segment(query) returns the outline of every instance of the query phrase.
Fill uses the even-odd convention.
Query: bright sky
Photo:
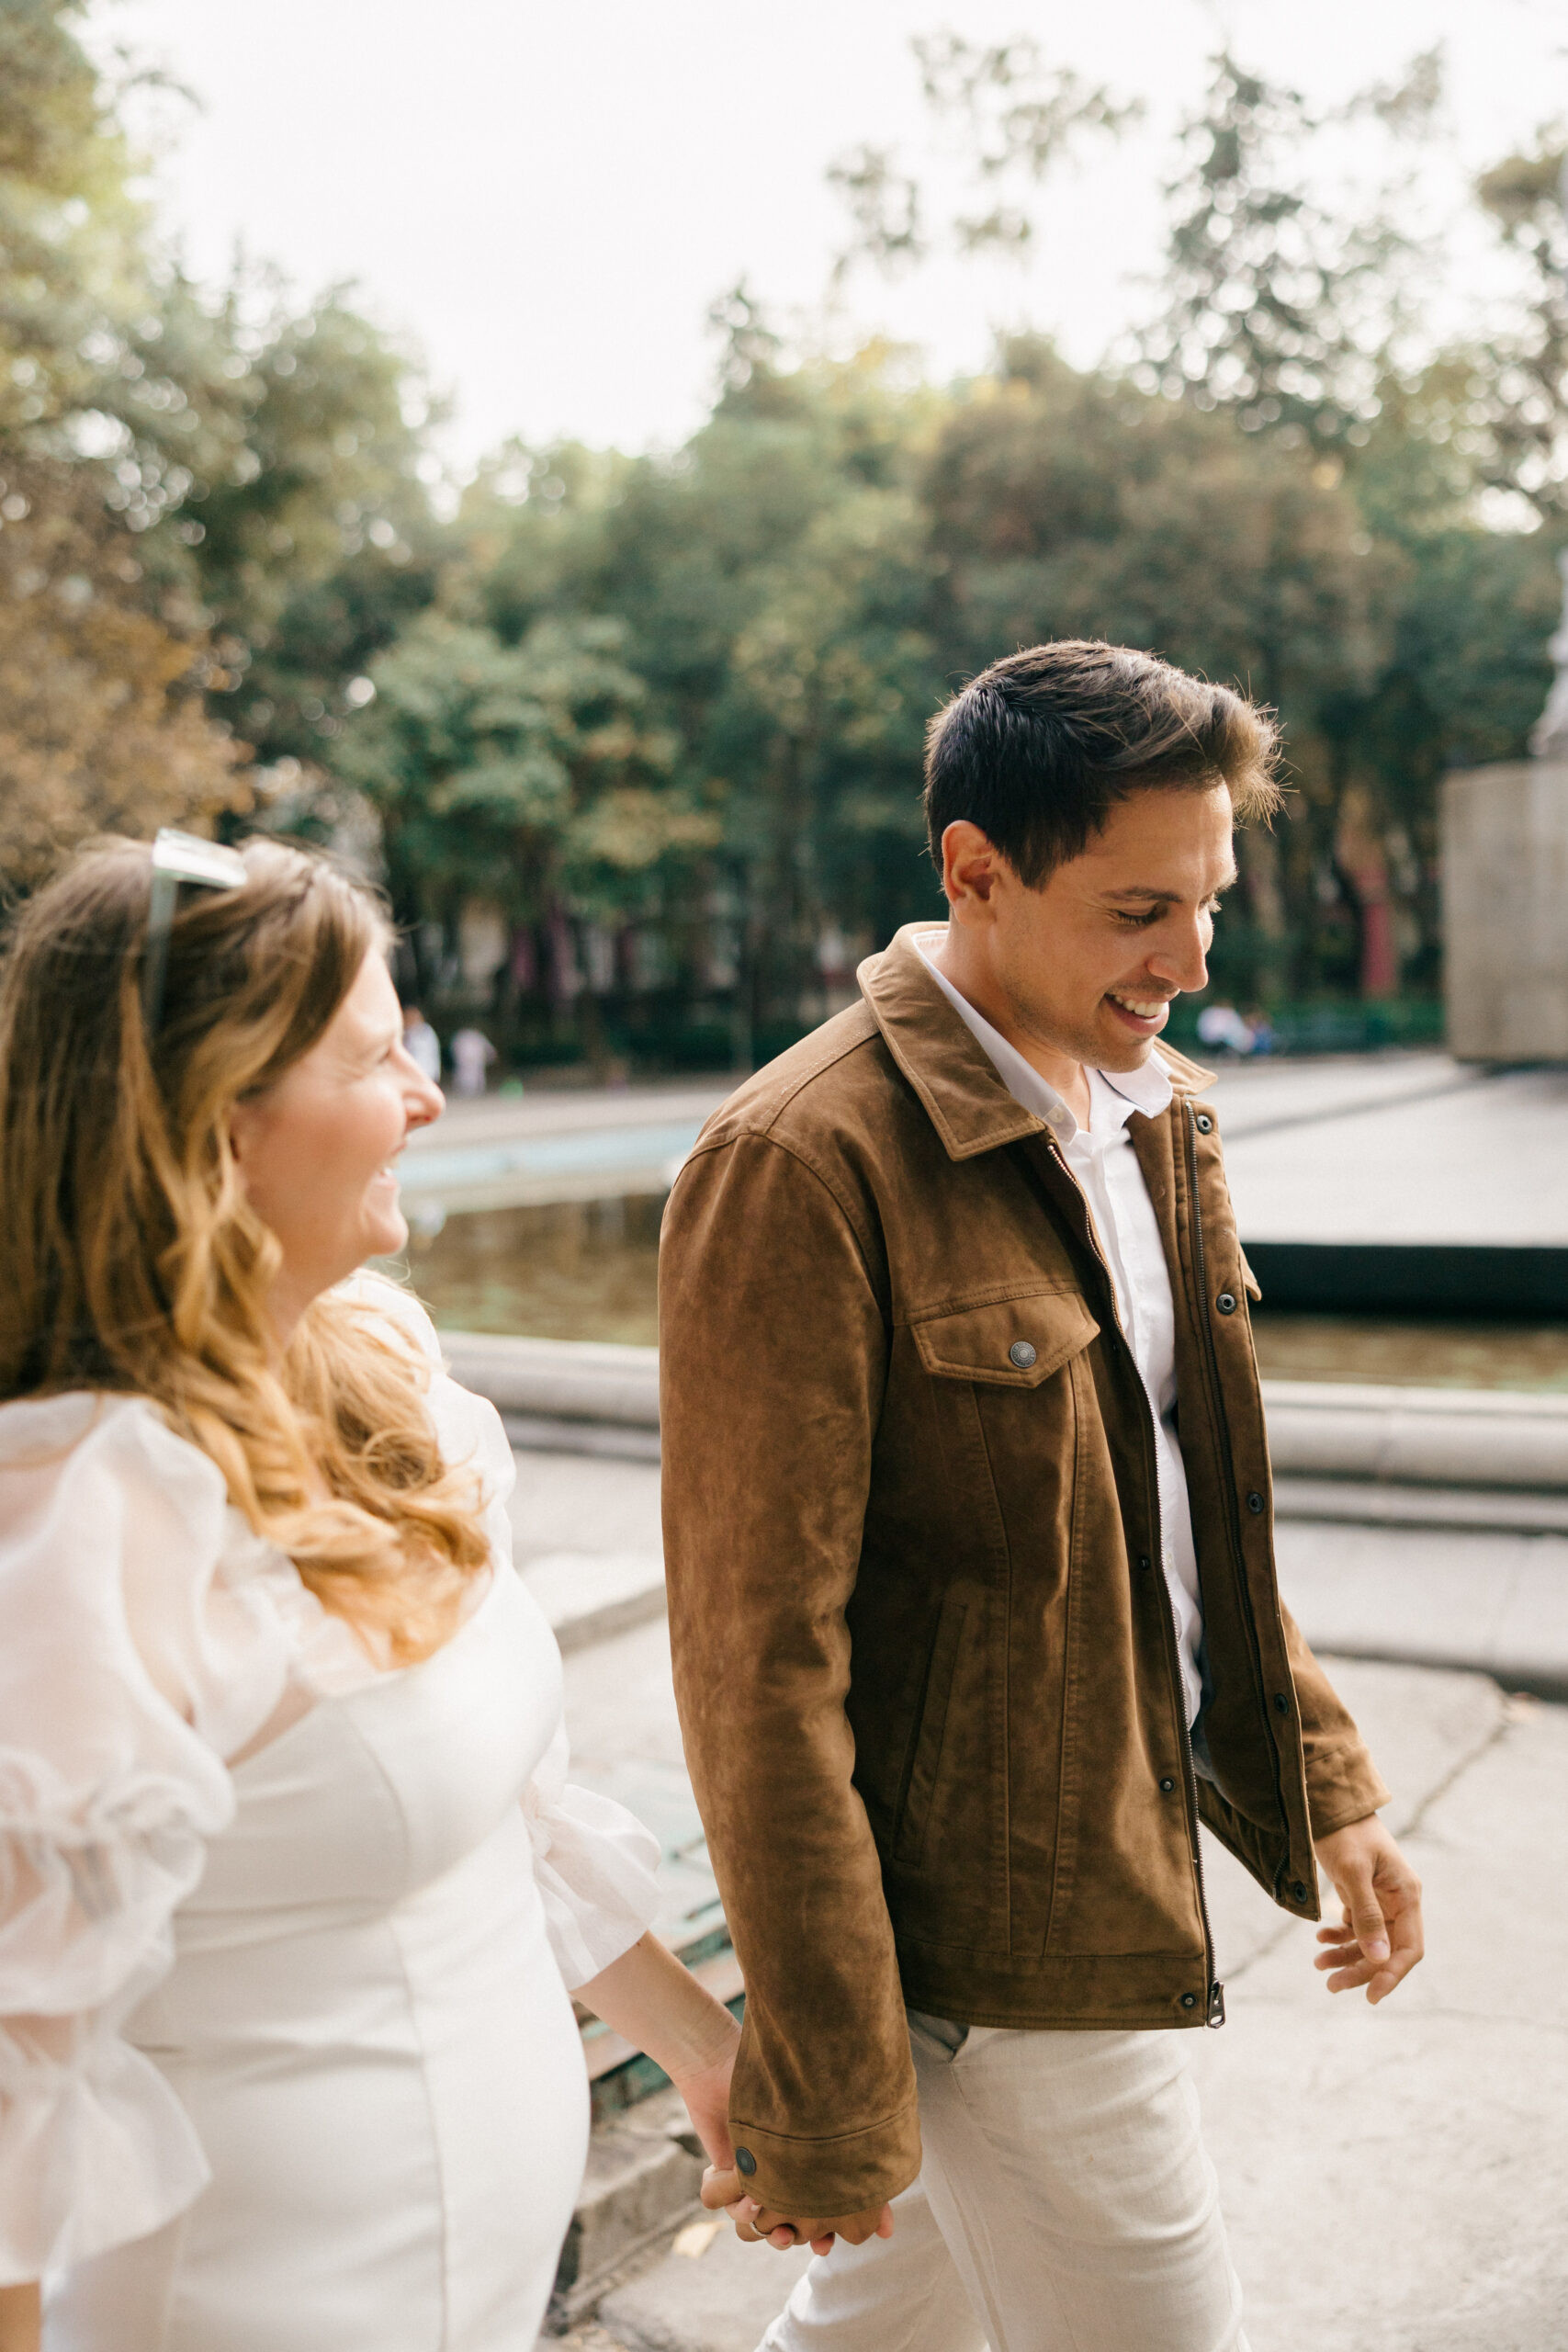
[[[881,326],[917,345],[938,374],[980,363],[997,324],[1027,322],[1053,331],[1074,359],[1092,361],[1141,305],[1136,283],[1158,254],[1158,189],[1175,122],[1202,87],[1206,58],[1227,34],[1243,57],[1327,100],[1393,73],[1417,49],[1446,43],[1455,149],[1450,183],[1568,108],[1568,25],[1556,0],[96,0],[94,36],[171,69],[202,101],[159,168],[164,217],[199,277],[221,277],[236,244],[279,264],[302,290],[350,277],[371,312],[412,339],[457,407],[446,447],[463,465],[511,432],[641,447],[679,442],[702,416],[714,369],[706,308],[742,274],[785,321],[819,311],[844,217],[822,176],[828,161],[861,141],[900,144],[913,163],[931,154],[908,40],[954,23],[973,40],[1032,32],[1050,57],[1148,105],[1146,127],[1050,184],[1044,233],[1032,265],[934,266],[894,288],[863,273],[851,282],[838,334]]]

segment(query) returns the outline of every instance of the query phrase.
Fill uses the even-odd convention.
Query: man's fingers
[[[729,2208],[740,2200],[746,2194],[744,2184],[738,2171],[733,2169],[723,2170],[711,2165],[705,2171],[699,2192],[700,2201],[707,2210],[714,2211]]]
[[[1374,1976],[1368,1989],[1368,2000],[1374,2005],[1391,1994],[1424,1956],[1424,1936],[1418,1898],[1396,1917],[1393,1927],[1392,1953],[1388,1961]]]
[[[1365,1958],[1377,1963],[1386,1960],[1390,1951],[1389,1932],[1383,1911],[1370,1871],[1364,1877],[1359,1876],[1347,1888],[1341,1889],[1347,1922]]]
[[[1364,1932],[1349,1907],[1341,1925],[1320,1928],[1314,1966],[1326,1974],[1327,1988],[1331,1993],[1365,1988],[1369,2002],[1376,2006],[1396,1988],[1425,1954],[1418,1887],[1392,1889],[1379,1910],[1380,1935]]]

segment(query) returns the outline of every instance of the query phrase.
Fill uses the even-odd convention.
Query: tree
[[[251,801],[241,748],[207,718],[201,695],[213,678],[211,656],[198,629],[173,629],[133,600],[139,570],[127,535],[107,526],[96,488],[62,469],[6,460],[0,480],[0,876],[12,893],[45,879],[62,851],[106,830],[144,836],[163,823],[198,827]]]
[[[234,438],[222,406],[206,426],[178,378],[164,366],[165,344],[194,343],[203,363],[213,356],[178,285],[157,282],[144,249],[145,220],[125,192],[130,159],[95,74],[70,28],[76,10],[62,0],[19,0],[0,17],[0,573],[6,592],[0,611],[0,870],[13,889],[34,882],[62,848],[106,826],[141,831],[164,820],[198,822],[249,799],[230,732],[203,715],[203,693],[228,684],[174,544],[160,547],[155,528],[192,486],[191,460],[207,462]]]
[[[541,927],[555,962],[556,993],[570,1003],[572,943],[563,928],[571,916],[621,921],[649,904],[665,870],[716,838],[716,824],[671,778],[678,745],[649,720],[645,684],[625,662],[625,628],[612,619],[539,619],[514,647],[502,644],[492,630],[433,611],[423,616],[370,667],[376,698],[351,721],[334,755],[335,771],[361,789],[380,815],[387,875],[395,908],[417,942],[421,925],[438,921],[451,939],[466,899],[495,905],[508,932]]]
[[[893,150],[863,143],[830,164],[827,175],[849,210],[852,235],[834,264],[835,283],[864,261],[889,274],[919,265],[944,247],[970,255],[988,250],[1021,254],[1032,243],[1037,193],[1053,170],[1091,133],[1117,135],[1143,112],[1141,102],[1118,103],[1106,86],[1089,85],[1069,68],[1050,66],[1033,39],[1021,35],[998,44],[977,44],[949,29],[911,41],[927,107],[941,127],[959,130],[964,141],[972,206],[933,225],[930,195]]]
[[[1540,130],[1533,152],[1508,155],[1481,176],[1477,187],[1479,201],[1497,226],[1505,243],[1525,264],[1527,274],[1521,318],[1500,340],[1489,382],[1472,389],[1481,396],[1493,446],[1486,469],[1491,483],[1523,494],[1543,517],[1560,522],[1568,516],[1568,146],[1560,129]]]
[[[1406,281],[1416,249],[1412,234],[1399,224],[1388,187],[1348,214],[1310,192],[1312,153],[1325,131],[1348,125],[1389,130],[1406,141],[1428,125],[1441,92],[1438,52],[1416,58],[1398,85],[1361,90],[1336,109],[1314,109],[1300,92],[1247,70],[1228,50],[1217,56],[1204,105],[1181,133],[1187,168],[1166,190],[1172,209],[1165,276],[1165,308],[1140,336],[1143,383],[1205,407],[1226,407],[1245,431],[1275,430],[1319,444],[1362,443],[1377,409],[1377,382],[1404,326]]]

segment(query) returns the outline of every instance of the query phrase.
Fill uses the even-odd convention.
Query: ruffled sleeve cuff
[[[0,2032],[0,2286],[35,2280],[156,2231],[186,2209],[211,2177],[196,2132],[177,2097],[148,2058],[115,2037],[103,2035],[84,2065],[60,2068],[22,2063],[16,2043]]]
[[[657,1839],[624,1807],[609,1798],[565,1782],[567,1744],[563,1728],[557,1735],[523,1799],[533,1849],[535,1875],[543,1901],[550,1942],[568,1990],[577,1990],[632,1947],[649,1928],[662,1905],[657,1873],[660,1855]]]

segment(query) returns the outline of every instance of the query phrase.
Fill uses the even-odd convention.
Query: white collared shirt
[[[1090,1126],[1083,1129],[1062,1097],[958,991],[933,961],[946,936],[939,930],[916,938],[932,977],[983,1048],[1016,1101],[1049,1125],[1068,1169],[1084,1193],[1096,1235],[1110,1271],[1120,1320],[1150,1402],[1156,1429],[1162,1563],[1175,1619],[1188,1724],[1195,1724],[1202,1701],[1202,1623],[1188,1490],[1176,1425],[1175,1317],[1170,1279],[1155,1211],[1126,1125],[1134,1110],[1155,1116],[1168,1107],[1174,1092],[1168,1075],[1155,1058],[1126,1073],[1086,1069],[1090,1093]]]

